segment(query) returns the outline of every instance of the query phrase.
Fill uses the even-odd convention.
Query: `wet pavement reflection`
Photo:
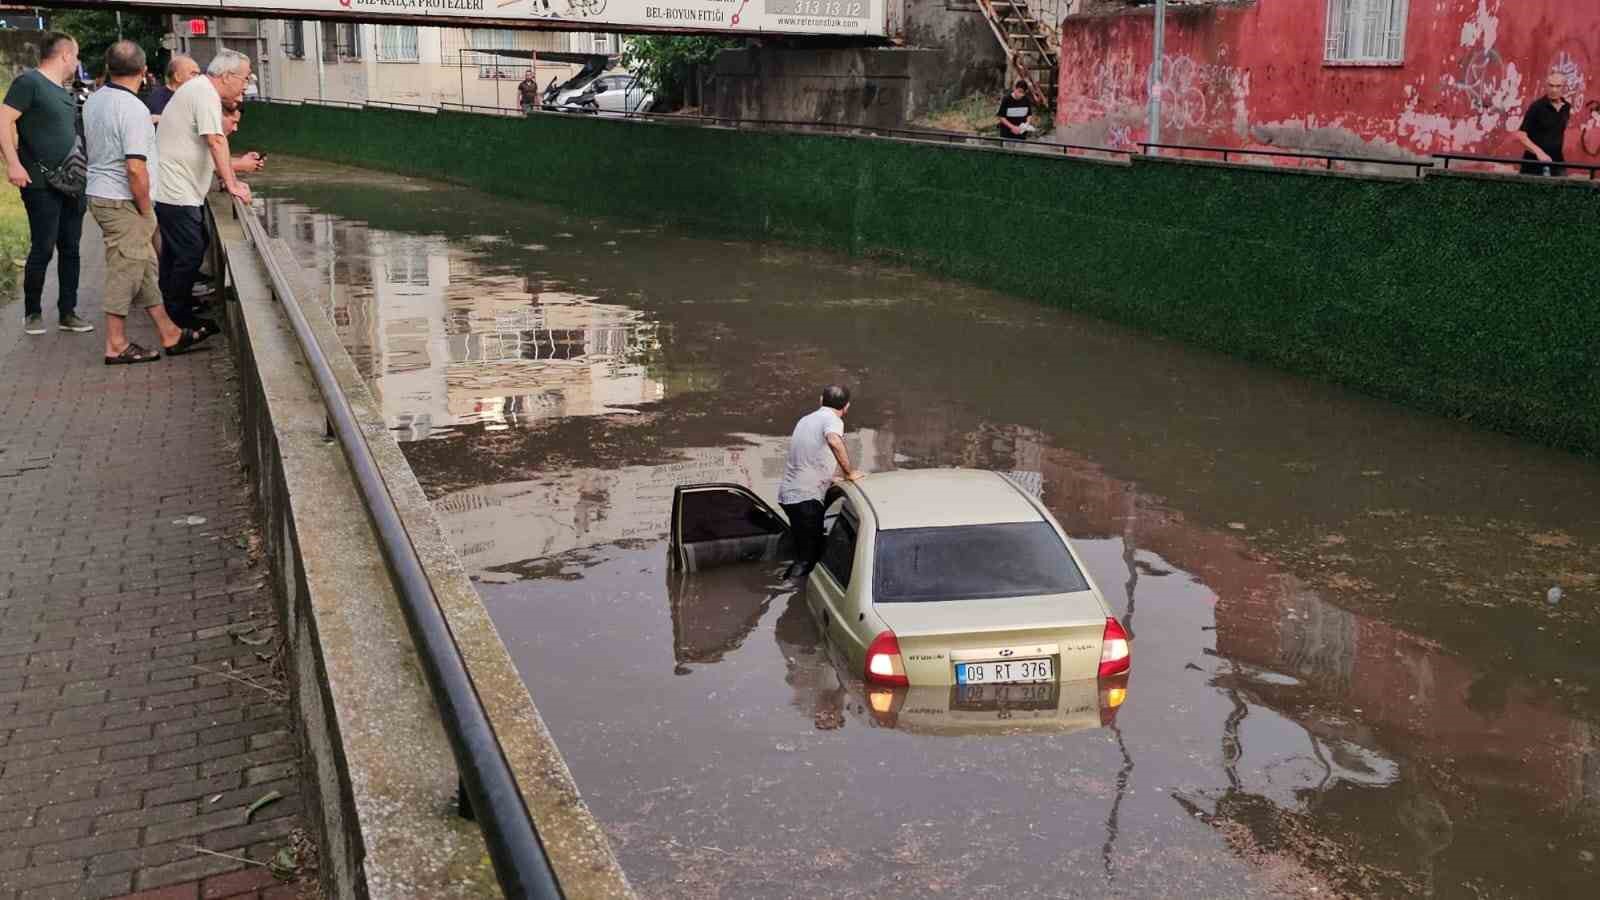
[[[1600,881],[1600,629],[1600,465],[969,287],[862,260],[575,217],[420,181],[296,162],[260,182],[270,229],[291,247],[373,389],[591,804],[646,897],[1593,896]],[[664,535],[675,484],[738,481],[773,499],[789,429],[823,381],[854,384],[849,450],[869,471],[951,464],[1001,470],[1036,492],[1064,524],[1135,643],[1129,679],[982,695],[871,691],[836,666],[779,565],[747,564],[688,576],[668,569]]]

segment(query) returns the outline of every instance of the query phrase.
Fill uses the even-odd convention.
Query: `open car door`
[[[792,557],[792,547],[785,518],[747,488],[737,484],[711,483],[675,487],[671,516],[669,555],[673,568],[691,572],[736,562],[773,561]]]

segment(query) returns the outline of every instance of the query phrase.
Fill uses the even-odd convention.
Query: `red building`
[[[1443,152],[1521,156],[1513,135],[1530,103],[1542,94],[1548,73],[1565,74],[1574,111],[1565,149],[1568,162],[1600,162],[1600,0],[1255,0],[1251,2],[1202,2],[1170,7],[1162,76],[1162,142],[1260,148],[1301,149],[1353,155],[1404,156]],[[1148,78],[1153,56],[1153,15],[1149,6],[1063,19],[1057,138],[1072,143],[1125,147],[1147,139]]]

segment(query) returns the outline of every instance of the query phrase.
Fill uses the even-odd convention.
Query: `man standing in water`
[[[850,391],[842,385],[829,385],[821,391],[821,407],[799,420],[792,435],[778,498],[789,519],[796,552],[795,560],[785,574],[785,578],[804,577],[820,558],[823,549],[824,497],[837,471],[848,481],[859,480],[864,474],[852,468],[842,436],[844,432],[843,420],[850,406]]]

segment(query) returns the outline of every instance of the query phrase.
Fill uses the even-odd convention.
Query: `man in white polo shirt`
[[[105,252],[104,310],[106,317],[105,364],[110,365],[152,362],[162,356],[155,348],[147,349],[127,339],[125,320],[134,301],[147,310],[158,331],[161,347],[172,356],[190,351],[201,339],[194,332],[180,329],[167,317],[158,285],[156,254],[152,240],[157,228],[153,206],[151,173],[156,162],[155,131],[147,110],[135,92],[146,72],[145,52],[133,41],[114,42],[105,55],[106,86],[90,96],[84,107],[87,159],[87,197],[90,211],[103,233]]]
[[[249,59],[237,51],[223,49],[211,60],[205,76],[190,79],[176,91],[163,112],[157,135],[160,172],[154,201],[161,235],[160,282],[167,313],[180,327],[193,329],[206,337],[219,331],[215,321],[199,317],[194,307],[193,288],[210,243],[202,210],[214,176],[219,174],[227,191],[248,204],[252,193],[233,171],[223,117],[223,103],[234,104],[241,98],[250,73]]]
[[[824,497],[837,472],[851,482],[860,479],[864,474],[851,468],[843,438],[843,419],[849,408],[851,395],[847,387],[831,384],[821,391],[821,407],[799,420],[793,432],[778,496],[779,501],[788,516],[796,553],[795,560],[786,573],[786,577],[804,577],[821,557],[824,544]]]

